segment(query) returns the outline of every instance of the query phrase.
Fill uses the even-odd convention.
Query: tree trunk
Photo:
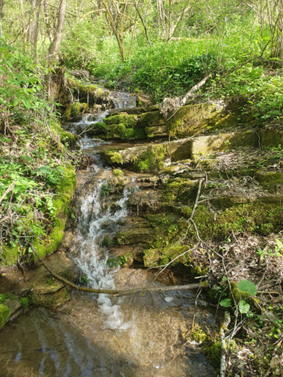
[[[0,42],[2,38],[2,20],[4,16],[3,8],[4,6],[4,0],[0,0]]]
[[[64,22],[66,10],[67,0],[61,0],[60,5],[58,17],[57,27],[56,28],[54,37],[52,42],[49,48],[48,61],[50,66],[54,56],[55,56],[58,50],[61,41]]]
[[[30,40],[31,43],[33,48],[33,54],[37,61],[37,46],[39,30],[39,22],[43,6],[43,0],[35,0],[34,3],[35,16],[31,24],[31,28],[30,33],[31,33]]]
[[[123,45],[123,35],[120,29],[120,34],[117,27],[116,26],[115,20],[112,15],[107,3],[105,0],[102,0],[102,2],[106,11],[106,17],[110,27],[111,27],[112,31],[114,34],[118,43],[119,48],[122,61],[125,61],[125,55]],[[122,18],[118,16],[117,18],[121,23],[122,19]],[[120,26],[121,27],[122,26],[123,29],[123,25]],[[117,7],[119,6],[118,4]]]
[[[146,38],[149,44],[150,46],[151,44],[148,34],[147,28],[143,19],[139,10],[139,8],[135,0],[133,0],[136,11],[142,23],[144,30]]]
[[[28,41],[31,45],[32,41],[32,38],[35,26],[35,22],[36,22],[35,18],[36,8],[36,4],[37,0],[31,0],[30,3],[31,8],[30,12],[31,14],[29,22],[28,33]]]
[[[166,27],[165,23],[166,21],[166,17],[163,4],[163,0],[157,0],[157,4],[156,2],[157,8],[157,13],[159,30],[159,34],[161,37],[162,38],[166,38]]]
[[[22,30],[23,42],[24,46],[23,47],[25,52],[26,36],[26,31],[25,18],[24,11],[23,0],[20,0],[22,17]]]

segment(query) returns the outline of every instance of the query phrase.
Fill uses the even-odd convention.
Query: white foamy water
[[[81,210],[81,216],[79,220],[79,233],[80,247],[79,254],[75,261],[78,266],[84,275],[86,275],[89,281],[89,286],[93,288],[115,289],[113,271],[111,271],[107,265],[108,253],[102,250],[101,243],[106,234],[109,234],[109,230],[105,230],[103,225],[107,223],[107,228],[115,229],[117,223],[124,219],[127,215],[127,202],[131,191],[127,188],[125,189],[122,197],[116,201],[115,206],[116,210],[112,212],[109,207],[107,210],[103,210],[104,204],[101,194],[102,185],[107,183],[107,181],[100,181],[92,194],[82,199]],[[125,323],[121,309],[118,304],[113,305],[110,296],[101,293],[98,298],[98,302],[100,305],[100,310],[105,316],[105,320],[103,324],[103,328],[126,330],[133,325],[133,321]]]
[[[115,106],[115,108],[120,108],[118,109],[125,108],[132,108],[136,107],[136,97],[131,94],[124,92],[112,92],[110,96],[110,97],[113,101]]]

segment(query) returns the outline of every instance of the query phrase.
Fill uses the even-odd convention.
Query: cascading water
[[[184,344],[181,334],[186,333],[194,321],[207,328],[215,326],[215,318],[206,308],[199,306],[195,307],[195,293],[188,291],[177,291],[169,293],[152,293],[138,294],[119,298],[102,294],[98,295],[73,291],[70,300],[62,309],[55,313],[43,308],[37,308],[22,316],[0,330],[0,374],[17,377],[29,376],[34,377],[42,376],[69,377],[77,376],[88,377],[212,377],[215,371],[198,350],[198,343]],[[127,208],[127,203],[133,189],[138,190],[131,174],[124,191],[117,195],[112,196],[110,206],[108,200],[102,193],[113,174],[111,169],[103,166],[96,152],[104,142],[83,137],[81,145],[85,152],[92,156],[97,162],[94,173],[84,172],[85,180],[77,196],[80,213],[76,229],[73,230],[70,249],[74,259],[82,275],[87,277],[89,286],[96,288],[123,289],[148,285],[154,276],[152,270],[128,268],[111,269],[107,266],[108,250],[101,244],[104,237],[112,237],[125,222],[131,222]],[[135,98],[123,93],[116,93],[114,102],[118,108],[134,106]],[[82,128],[89,125],[91,116],[86,116],[78,123],[69,126]],[[96,122],[108,114],[105,112],[98,115]],[[140,214],[134,214],[142,220]],[[124,252],[128,252],[126,244]],[[170,284],[168,278],[165,283]]]
[[[104,237],[110,233],[103,229],[103,224],[106,224],[113,229],[117,228],[116,224],[120,221],[124,220],[127,215],[127,203],[130,190],[125,187],[122,198],[116,201],[115,206],[116,210],[113,212],[109,207],[103,212],[104,206],[103,199],[101,195],[102,186],[107,184],[107,181],[100,181],[93,193],[82,200],[81,209],[81,214],[79,222],[77,238],[79,242],[79,254],[74,260],[84,275],[88,276],[89,285],[94,288],[115,289],[114,278],[107,264],[108,254],[103,251],[102,255],[100,251],[102,249],[101,244]],[[123,315],[118,305],[112,305],[111,298],[106,295],[102,294],[98,298],[101,312],[107,315],[105,325],[112,329],[120,328],[125,330],[129,325],[123,323]]]
[[[128,93],[122,92],[112,92],[110,96],[114,103],[116,109],[117,108],[119,109],[124,108],[132,108],[136,106],[136,97]]]

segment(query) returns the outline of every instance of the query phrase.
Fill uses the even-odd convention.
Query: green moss
[[[125,135],[126,128],[124,124],[120,123],[119,125],[118,123],[116,130],[117,128],[117,132],[122,139],[123,137],[124,139]]]
[[[149,146],[147,150],[141,154],[135,162],[134,165],[135,168],[140,171],[155,171],[160,169],[163,167],[163,163],[165,159],[166,153],[166,147],[162,145],[158,145],[154,146]]]
[[[120,169],[114,169],[113,172],[114,176],[119,177],[123,176],[124,174],[122,170]]]
[[[119,164],[122,164],[123,162],[123,160],[121,154],[117,152],[114,152],[111,156],[111,162]]]
[[[209,342],[206,344],[205,345],[202,350],[207,358],[212,362],[215,367],[219,367],[220,366],[221,350],[222,347],[221,342],[220,340],[217,340],[213,342]]]
[[[3,327],[8,320],[10,316],[10,309],[6,306],[2,304],[0,304],[0,330]]]
[[[84,113],[88,108],[88,105],[85,103],[75,103],[71,105],[71,115],[74,116]]]
[[[156,128],[157,127],[146,127],[145,130],[147,136],[150,137],[154,137],[155,132]]]
[[[28,299],[25,297],[21,299],[21,305],[23,309],[27,309],[29,305]]]
[[[141,139],[147,137],[146,132],[142,129],[136,127],[137,121],[138,120],[137,116],[125,113],[120,113],[122,114],[112,116],[104,120],[105,124],[106,125],[102,131],[105,133],[107,138],[110,139],[121,138],[122,140],[126,140]]]
[[[74,117],[75,117],[80,114],[82,114],[86,112],[88,108],[88,106],[86,103],[82,103],[76,102],[66,107],[66,109],[63,118],[64,121],[67,121]]]
[[[103,183],[100,190],[100,195],[101,197],[105,197],[109,195],[112,191],[113,193],[113,186],[108,183]]]
[[[102,245],[106,247],[110,247],[112,243],[111,239],[108,237],[104,237],[103,242],[102,240]]]
[[[178,202],[186,203],[191,200],[194,200],[196,194],[197,188],[196,183],[188,179],[184,178],[179,178],[167,184],[163,193],[163,200],[167,202],[172,202],[176,200],[180,201]],[[188,209],[184,209],[185,214],[186,212],[190,212],[189,211]]]
[[[280,231],[282,220],[281,210],[280,207],[273,204],[257,202],[239,205],[236,205],[223,211],[218,212],[216,219],[214,213],[210,212],[206,206],[200,205],[197,210],[195,216],[195,222],[200,233],[201,238],[206,239],[225,239],[230,232],[235,231],[240,233],[245,232],[267,235],[271,232],[276,232]]]
[[[60,141],[64,144],[68,143],[71,146],[75,146],[77,141],[77,137],[74,135],[66,131],[62,130],[61,132],[60,130]]]
[[[176,135],[179,137],[191,136],[199,134],[204,130],[211,130],[211,131],[219,129],[226,127],[232,127],[236,126],[238,122],[236,114],[224,114],[223,109],[219,105],[208,103],[201,104],[197,104],[189,105],[183,107],[178,111],[174,117],[169,120],[168,125],[169,129],[169,133],[172,137]]]
[[[78,90],[81,92],[89,93],[93,93],[99,88],[95,85],[89,85],[79,84],[78,86]]]
[[[104,121],[107,126],[112,125],[124,124],[125,128],[134,128],[137,122],[138,118],[136,115],[130,115],[126,113],[122,113],[122,114],[111,116],[109,117],[104,119]]]
[[[67,106],[65,112],[63,116],[63,120],[66,121],[70,119],[71,117],[71,106]]]
[[[182,207],[180,211],[180,215],[187,219],[189,219],[192,213],[192,208],[190,207]]]
[[[265,189],[272,193],[276,192],[278,185],[282,185],[283,183],[283,175],[282,173],[272,172],[264,172],[258,171],[255,175],[255,177],[260,183],[263,187]]]
[[[144,139],[146,136],[146,134],[144,130],[139,128],[134,128],[133,131],[133,137],[132,135],[131,139]]]
[[[207,334],[203,331],[199,324],[196,324],[191,331],[189,335],[191,339],[199,343],[203,343],[207,338]]]
[[[192,248],[188,245],[174,245],[166,248],[148,249],[144,251],[144,265],[147,267],[156,267],[160,265],[164,265],[167,264],[180,255],[188,251],[185,255],[181,256],[170,265],[173,266],[180,264],[185,265],[190,265],[191,261],[191,253],[189,250]]]
[[[106,134],[107,130],[107,127],[105,123],[103,122],[98,122],[95,124],[99,131],[100,132],[105,132]]]
[[[69,211],[69,206],[71,198],[73,194],[76,181],[75,173],[73,166],[70,165],[64,168],[65,172],[64,178],[60,186],[57,191],[57,196],[53,204],[55,209],[54,214],[55,219],[53,223],[53,227],[50,233],[47,237],[41,238],[37,237],[34,241],[34,246],[40,257],[43,257],[47,254],[49,254],[57,250],[63,240],[64,234],[65,225],[68,217]]]

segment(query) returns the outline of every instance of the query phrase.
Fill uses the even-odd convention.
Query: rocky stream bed
[[[282,373],[281,319],[282,250],[278,250],[282,229],[283,170],[281,146],[283,142],[281,124],[275,124],[256,129],[251,121],[238,120],[237,106],[221,103],[190,103],[179,110],[168,123],[159,112],[157,106],[148,106],[127,93],[99,94],[103,98],[98,105],[94,105],[93,90],[80,87],[80,102],[67,108],[65,119],[66,134],[71,133],[70,141],[78,136],[87,162],[83,170],[77,170],[77,188],[72,203],[72,214],[66,227],[64,240],[56,254],[47,257],[46,262],[53,271],[79,284],[96,288],[121,289],[152,285],[161,286],[203,281],[206,288],[199,291],[180,291],[138,294],[127,297],[112,297],[102,294],[79,293],[54,280],[43,266],[30,271],[24,276],[14,267],[7,269],[1,279],[0,293],[6,293],[5,305],[11,308],[11,319],[1,331],[0,370],[5,376],[176,376],[213,376],[219,367],[220,353],[219,328],[223,315],[218,303],[223,298],[233,299],[236,306],[242,297],[236,283],[244,279],[254,283],[258,290],[257,298],[247,298],[254,316],[248,318],[234,310],[233,329],[227,330],[227,338],[234,330],[238,340],[230,345],[231,355],[227,369],[231,376],[262,376],[268,373]],[[27,311],[20,303],[19,297],[27,297],[36,306]],[[164,265],[169,267],[158,275]]]

